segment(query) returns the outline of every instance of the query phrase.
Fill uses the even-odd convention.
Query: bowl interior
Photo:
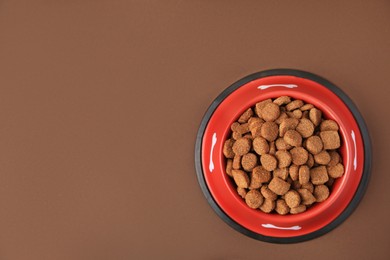
[[[301,235],[312,232],[326,225],[336,218],[350,202],[358,186],[362,173],[363,156],[362,141],[359,129],[351,113],[347,107],[333,92],[321,85],[311,80],[290,76],[270,76],[246,83],[234,91],[221,102],[210,119],[203,138],[202,153],[203,170],[207,185],[213,197],[222,210],[237,223],[257,233],[268,236],[285,237]],[[231,179],[225,174],[225,160],[222,153],[223,144],[230,132],[230,125],[248,108],[253,106],[258,102],[265,99],[278,97],[286,94],[296,99],[301,99],[318,107],[323,113],[325,118],[332,119],[339,124],[342,143],[340,151],[345,168],[344,176],[336,180],[332,188],[330,196],[327,200],[321,203],[317,203],[302,214],[281,216],[277,214],[269,214],[249,208],[237,193]]]

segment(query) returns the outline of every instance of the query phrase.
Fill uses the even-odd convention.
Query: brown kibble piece
[[[309,117],[311,121],[312,121],[315,126],[318,126],[321,122],[322,112],[316,108],[311,108],[313,109],[310,109],[309,113]]]
[[[311,181],[314,185],[318,185],[323,184],[327,182],[329,178],[326,167],[324,166],[319,166],[311,169],[310,170],[310,177]]]
[[[319,185],[314,188],[314,196],[317,202],[321,202],[326,200],[329,196],[329,188],[325,185]]]
[[[300,108],[301,111],[306,111],[312,109],[314,106],[311,104],[306,104],[301,107]]]
[[[293,110],[292,113],[292,117],[295,118],[299,119],[301,118],[303,114],[301,110],[299,109],[295,109],[297,110]]]
[[[276,148],[276,149],[281,150],[288,150],[292,148],[292,146],[286,143],[283,138],[278,138],[278,140],[277,138],[275,142]]]
[[[329,154],[331,159],[329,163],[328,162],[328,166],[334,166],[340,162],[340,156],[338,152],[336,151],[329,151]]]
[[[249,124],[247,123],[245,123],[240,125],[236,128],[236,132],[241,133],[239,134],[244,134],[250,132],[249,128]]]
[[[314,155],[317,154],[322,151],[323,147],[323,144],[321,138],[317,136],[310,136],[306,141],[306,147],[308,151]]]
[[[304,118],[302,118],[297,126],[295,130],[304,138],[307,138],[313,135],[314,131],[315,128],[313,123],[308,119]]]
[[[321,122],[320,127],[320,131],[337,131],[339,130],[339,126],[338,125],[335,121],[331,120],[325,120]]]
[[[241,160],[241,164],[244,170],[250,172],[248,171],[252,171],[255,166],[257,166],[257,157],[256,155],[252,153],[248,153],[248,154],[243,155]]]
[[[290,117],[284,112],[281,112],[280,115],[275,121],[276,124],[281,124],[281,122],[285,119]],[[282,111],[283,106],[281,109]]]
[[[300,146],[301,146],[302,142],[302,137],[297,131],[293,130],[288,130],[284,135],[283,140],[288,144],[295,147]]]
[[[286,107],[287,111],[291,111],[299,108],[303,106],[304,104],[305,103],[301,100],[295,100],[291,102],[286,105]]]
[[[298,180],[299,176],[299,166],[298,166],[294,164],[290,166],[289,169],[289,174],[292,180],[294,181]]]
[[[252,128],[251,133],[253,138],[260,137],[261,137],[261,126],[257,127]]]
[[[279,116],[280,115],[280,111],[279,106],[273,103],[268,103],[263,107],[261,111],[262,117],[265,121],[272,121],[276,120]]]
[[[289,173],[288,168],[278,168],[273,171],[273,175],[276,177],[278,177],[284,180],[288,180],[287,179],[289,175]]]
[[[269,99],[256,103],[255,107],[255,111],[258,116],[258,117],[262,118],[262,114],[261,111],[265,106],[266,105],[273,102],[272,101],[271,99],[270,99]]]
[[[288,130],[294,130],[297,126],[299,122],[299,120],[295,118],[286,118],[282,120],[281,121],[279,128],[279,136],[282,137],[283,137]]]
[[[265,154],[260,157],[260,159],[261,165],[268,171],[273,171],[277,166],[277,160],[273,155],[269,154]]]
[[[231,172],[233,168],[233,160],[229,159],[228,158],[226,165],[226,170],[227,176],[228,174],[231,178],[232,176],[232,172]]]
[[[274,140],[273,142],[270,142],[270,147],[269,154],[274,155],[275,155],[276,151],[276,148]]]
[[[251,132],[252,130],[253,129],[257,127],[261,127],[261,126],[264,122],[264,120],[260,118],[256,117],[251,117],[248,121],[248,127]]]
[[[260,183],[260,184],[269,182],[271,179],[271,173],[263,168],[262,166],[258,166],[254,168],[252,172],[252,181],[255,180]]]
[[[285,214],[289,213],[290,209],[285,201],[286,200],[280,199],[279,198],[276,202],[275,210],[278,214],[283,215],[287,215]]]
[[[232,147],[233,152],[237,155],[239,155],[241,156],[248,153],[250,151],[251,145],[251,140],[250,140],[246,138],[241,138],[237,140],[236,140]]]
[[[311,192],[306,189],[299,189],[298,191],[300,195],[302,200],[302,204],[306,205],[310,205],[317,201],[316,200],[316,199]]]
[[[334,166],[328,166],[327,168],[329,176],[333,178],[340,178],[344,173],[344,166],[340,163],[338,163]]]
[[[268,188],[268,185],[263,185],[260,190],[260,191],[264,198],[271,200],[276,200],[277,198],[277,194],[276,194]]]
[[[288,96],[281,96],[277,98],[272,102],[280,106],[283,105],[287,104],[291,102],[291,98]]]
[[[281,150],[277,150],[279,151],[276,151],[275,155],[278,161],[278,166],[279,168],[283,168],[288,167],[291,163],[292,159],[291,154],[287,151]]]
[[[329,150],[331,150],[336,149],[340,147],[340,137],[337,131],[321,131],[320,134],[321,139],[324,145],[324,149]]]
[[[239,195],[243,198],[245,198],[245,197],[247,193],[246,189],[244,188],[237,187],[237,191]]]
[[[233,146],[235,142],[233,139],[229,139],[225,141],[223,149],[223,153],[226,158],[234,158],[234,154],[235,155],[232,149]]]
[[[238,122],[240,123],[244,123],[248,122],[249,118],[251,118],[253,116],[253,112],[251,108],[249,108],[239,117]]]
[[[302,189],[306,189],[309,190],[312,194],[314,190],[314,186],[311,182],[307,182],[309,183],[306,183],[302,185],[301,186]]]
[[[267,140],[271,142],[275,140],[278,136],[278,127],[276,123],[272,122],[266,122],[262,124],[261,129],[261,133],[262,137],[263,137]]]
[[[307,162],[306,163],[309,168],[312,168],[314,165],[314,158],[312,154],[310,153],[309,153]]]
[[[263,203],[264,199],[260,192],[257,190],[251,190],[246,194],[245,199],[246,204],[251,208],[255,209],[260,207]]]
[[[284,181],[281,179],[277,177],[274,177],[271,181],[268,186],[269,189],[278,195],[283,195],[290,189],[290,185],[288,182]]]
[[[237,186],[243,188],[248,188],[250,181],[248,176],[245,172],[241,170],[237,170],[233,169],[232,172],[233,178]]]
[[[308,166],[306,165],[301,165],[299,168],[299,181],[301,185],[308,183],[310,179],[310,170]]]
[[[236,122],[235,122],[231,124],[231,130],[234,132],[238,132],[238,128],[242,125],[240,123]]]
[[[269,151],[269,145],[267,141],[267,140],[262,137],[256,137],[253,141],[253,148],[256,153],[260,155],[267,154]]]
[[[299,205],[298,207],[292,208],[290,209],[290,213],[293,214],[298,214],[303,212],[306,211],[306,206],[304,205]]]
[[[266,213],[270,213],[275,207],[275,202],[274,200],[264,199],[264,201],[262,205],[260,206],[260,210],[261,210]]]
[[[232,164],[233,169],[237,170],[241,168],[241,156],[237,155],[236,154],[233,160],[233,166]]]
[[[285,200],[288,206],[291,208],[299,206],[301,202],[301,198],[298,192],[294,190],[289,190],[285,195]]]
[[[330,162],[331,158],[328,152],[324,150],[319,153],[315,155],[314,156],[314,161],[318,164],[322,165],[326,165]]]
[[[308,153],[304,148],[300,147],[295,147],[289,151],[292,157],[292,162],[296,165],[302,165],[306,163],[308,159]]]
[[[232,132],[232,137],[234,140],[238,140],[238,139],[242,138],[242,134],[238,132]]]

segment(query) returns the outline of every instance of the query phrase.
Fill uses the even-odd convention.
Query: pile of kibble
[[[320,110],[313,105],[287,96],[282,96],[275,99],[269,99],[259,102],[253,107],[247,109],[231,127],[232,133],[224,143],[223,152],[226,159],[226,173],[233,178],[238,193],[250,208],[257,209],[267,213],[276,212],[281,215],[301,213],[314,204],[326,200],[329,196],[334,179],[341,177],[344,173],[344,167],[338,150],[341,144],[338,125],[335,121],[324,119]]]

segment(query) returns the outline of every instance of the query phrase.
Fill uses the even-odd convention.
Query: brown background
[[[390,191],[389,157],[390,1],[276,1],[173,1],[4,1],[0,3],[0,259],[153,259],[257,259],[261,258],[350,259],[390,259]],[[193,158],[196,132],[204,112],[215,97],[231,83],[250,73],[277,67],[298,68],[316,73],[336,83],[354,100],[367,122],[372,139],[374,159],[371,181],[364,199],[351,217],[334,231],[318,239],[294,245],[274,245],[247,238],[229,227],[215,214],[204,198],[196,179]]]

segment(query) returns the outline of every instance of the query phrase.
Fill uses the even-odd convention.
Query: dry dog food
[[[286,96],[282,96],[275,99],[269,99],[259,102],[253,107],[246,110],[231,126],[232,133],[225,142],[223,148],[223,153],[226,159],[226,174],[232,178],[236,186],[238,195],[243,198],[249,208],[258,209],[266,213],[276,212],[281,215],[302,213],[316,203],[325,201],[330,195],[334,180],[344,175],[344,167],[338,150],[341,145],[341,141],[338,124],[332,120],[323,118],[322,111],[318,109],[312,104]]]

